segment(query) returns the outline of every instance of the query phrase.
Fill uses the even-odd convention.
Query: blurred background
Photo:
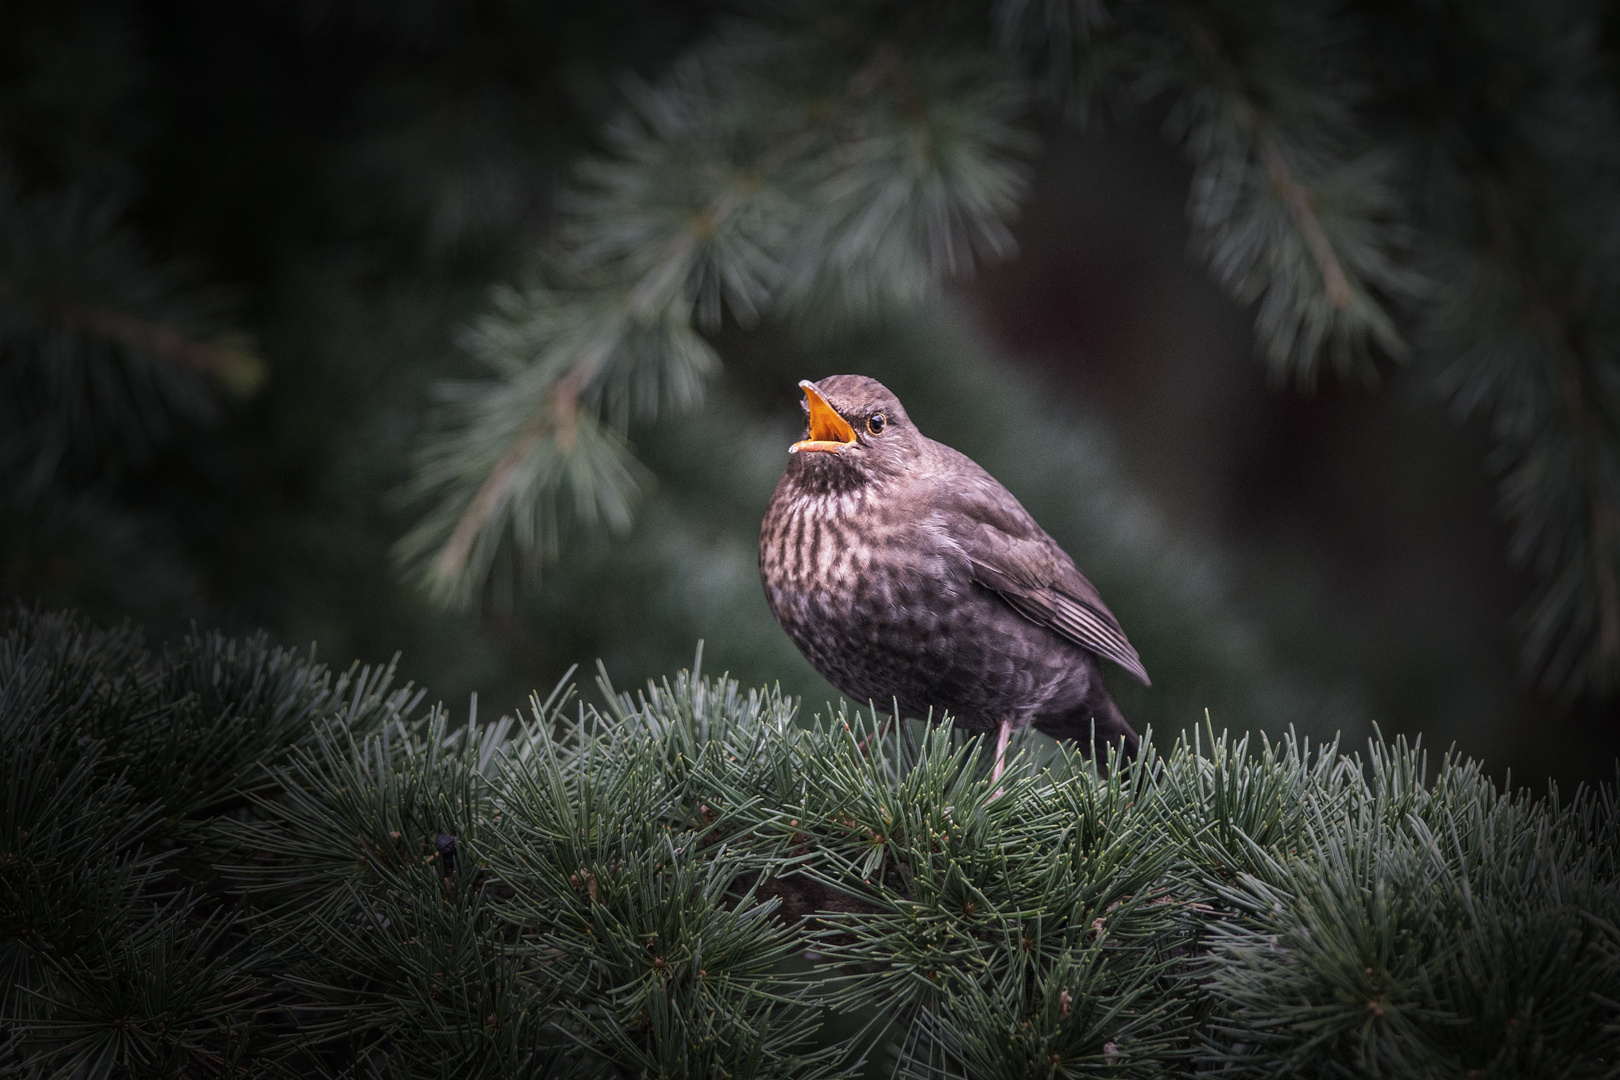
[[[1466,415],[1424,351],[1426,291],[1365,278],[1418,348],[1406,353],[1381,339],[1345,371],[1279,378],[1263,297],[1223,279],[1199,194],[1211,181],[1186,98],[1153,86],[1079,113],[1073,101],[1026,101],[1016,118],[1017,205],[1006,250],[899,301],[739,318],[733,297],[701,335],[720,363],[696,404],[647,410],[624,421],[638,494],[624,523],[563,523],[556,546],[494,560],[471,597],[448,603],[412,575],[399,543],[421,519],[432,434],[454,424],[455,381],[489,377],[473,329],[512,307],[491,290],[526,282],[562,223],[578,222],[576,163],[627,152],[607,134],[625,106],[747,9],[716,3],[271,0],[225,5],[179,0],[62,0],[0,5],[0,593],[144,625],[155,642],[213,625],[306,646],[337,665],[404,654],[403,672],[457,708],[476,690],[482,715],[516,711],[578,663],[587,678],[599,658],[620,688],[688,666],[702,638],[705,669],[802,695],[809,710],[834,697],[773,623],[758,589],[757,526],[800,424],[796,380],[859,371],[890,384],[924,432],[970,454],[1015,492],[1101,588],[1156,680],[1151,691],[1111,679],[1126,715],[1163,733],[1203,723],[1362,743],[1374,727],[1473,755],[1519,784],[1613,778],[1620,731],[1612,689],[1549,684],[1523,645],[1546,548],[1515,558],[1511,447],[1488,409]],[[1502,4],[1483,30],[1435,3],[1414,69],[1438,85],[1514,94],[1491,49],[1519,31]],[[1579,51],[1592,97],[1563,103],[1592,139],[1612,130],[1620,19],[1574,4],[1544,30],[1551,58]],[[1036,53],[1102,8],[1054,3],[967,7],[937,19],[953,48],[1003,48],[1040,8]],[[828,31],[836,5],[770,10],[841,41],[914,40],[907,18],[872,4],[874,24]],[[1404,17],[1370,3],[1354,10],[1373,58]],[[1377,127],[1418,81],[1390,75],[1391,92],[1362,105]],[[1595,385],[1613,386],[1614,354],[1588,326]],[[1614,278],[1588,274],[1572,295],[1602,311]],[[1590,216],[1580,229],[1613,251],[1620,231]],[[1445,130],[1447,98],[1428,96],[1425,122]],[[1379,183],[1420,187],[1425,175],[1397,167]],[[1150,35],[1123,16],[1094,32]],[[521,380],[522,357],[496,379]]]

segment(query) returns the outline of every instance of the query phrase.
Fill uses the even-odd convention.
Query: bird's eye
[[[867,429],[873,436],[881,434],[886,425],[886,417],[881,413],[874,413],[867,419]]]

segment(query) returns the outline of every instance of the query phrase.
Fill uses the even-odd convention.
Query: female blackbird
[[[999,779],[1009,735],[1030,725],[1053,737],[1123,744],[1133,757],[1139,741],[1101,682],[1098,658],[1109,658],[1148,685],[1140,659],[1094,587],[1008,491],[970,458],[919,433],[893,393],[865,376],[841,375],[801,384],[807,415],[806,438],[790,447],[791,458],[763,519],[759,556],[766,598],[777,620],[813,665],[839,690],[857,701],[896,705],[903,716],[946,711],[968,731],[999,732],[993,781]]]

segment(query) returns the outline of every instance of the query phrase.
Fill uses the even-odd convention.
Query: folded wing
[[[979,476],[936,499],[935,522],[955,521],[956,527],[949,539],[970,564],[974,581],[997,594],[1022,616],[1121,666],[1144,684],[1151,683],[1138,654],[1091,582],[1081,573],[1070,558],[999,483],[975,466]],[[973,523],[965,532],[960,529],[964,519]]]

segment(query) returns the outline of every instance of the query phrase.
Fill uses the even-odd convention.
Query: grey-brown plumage
[[[1006,489],[968,457],[919,433],[894,395],[870,377],[843,375],[805,384],[807,428],[767,509],[760,538],[760,566],[766,597],[778,621],[819,672],[848,697],[884,708],[896,701],[903,716],[950,715],[967,730],[1008,733],[1030,725],[1053,737],[1081,740],[1120,741],[1134,754],[1138,740],[1101,682],[1099,658],[1111,659],[1146,684],[1149,680],[1138,656],[1092,584]]]

